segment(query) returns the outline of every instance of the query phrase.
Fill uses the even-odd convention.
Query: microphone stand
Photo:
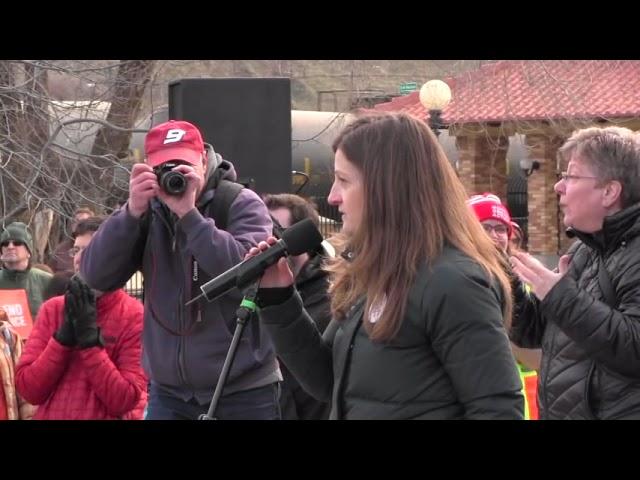
[[[258,280],[248,286],[239,307],[236,311],[236,326],[232,340],[219,378],[207,413],[199,415],[199,420],[218,420],[215,416],[216,409],[236,354],[239,342],[247,322],[256,310],[256,306],[255,302],[260,281]]]

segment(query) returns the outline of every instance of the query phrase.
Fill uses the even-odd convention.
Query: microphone
[[[236,265],[200,287],[202,293],[185,304],[187,306],[203,297],[203,296],[210,302],[218,298],[234,288],[242,288],[248,285],[261,276],[268,267],[274,264],[282,257],[299,255],[315,249],[321,244],[323,237],[310,219],[304,219],[284,231],[280,240],[266,250]]]

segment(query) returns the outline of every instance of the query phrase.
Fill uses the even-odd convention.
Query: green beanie
[[[10,240],[17,241],[22,241],[26,246],[30,254],[33,254],[33,250],[32,237],[28,230],[27,225],[21,222],[13,222],[4,228],[0,236],[0,244],[6,242]]]

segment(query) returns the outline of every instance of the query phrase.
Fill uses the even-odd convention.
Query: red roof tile
[[[486,65],[476,70],[464,73],[454,78],[445,79],[452,91],[452,100],[443,113],[444,122],[459,124],[477,122],[579,118],[611,118],[640,117],[640,61],[549,61],[529,61],[502,61]],[[419,101],[419,92],[414,92],[406,96],[396,98],[390,102],[376,105],[376,110],[403,111],[420,118],[425,118],[427,113]]]

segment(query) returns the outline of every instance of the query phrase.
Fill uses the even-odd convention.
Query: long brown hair
[[[465,202],[467,195],[432,131],[421,121],[403,113],[374,113],[363,115],[347,126],[334,141],[333,151],[341,150],[346,157],[363,175],[364,203],[362,223],[346,242],[354,254],[350,261],[339,257],[327,267],[333,275],[331,284],[332,310],[336,319],[344,319],[349,308],[366,295],[365,312],[370,312],[372,307],[385,306],[377,322],[363,322],[372,341],[392,340],[400,328],[405,311],[408,295],[420,266],[437,258],[447,242],[474,260],[491,276],[498,280],[504,292],[505,304],[503,311],[506,324],[511,315],[511,293],[509,281],[495,247]]]

